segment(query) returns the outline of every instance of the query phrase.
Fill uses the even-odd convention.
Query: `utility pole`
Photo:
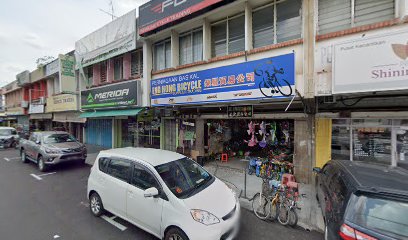
[[[112,20],[112,21],[116,18],[118,17],[114,14],[114,11],[113,0],[110,0],[109,2],[110,8],[110,12],[108,11],[102,10],[104,9],[99,8],[99,10],[108,15],[111,16]]]

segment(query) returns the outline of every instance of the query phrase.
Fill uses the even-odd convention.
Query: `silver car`
[[[29,140],[20,140],[20,150],[22,161],[25,163],[30,160],[37,164],[40,171],[46,171],[51,166],[64,162],[69,162],[74,161],[85,162],[87,155],[86,147],[67,132],[57,131],[46,131],[42,132],[35,132],[31,134]]]
[[[19,136],[17,133],[16,129],[11,127],[0,127],[0,147],[3,148],[13,148],[17,147],[19,140],[20,137]]]

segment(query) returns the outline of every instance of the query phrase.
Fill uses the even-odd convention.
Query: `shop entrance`
[[[257,120],[241,119],[233,120],[207,120],[205,128],[205,146],[208,156],[219,161],[222,154],[227,154],[228,160],[225,164],[235,168],[243,169],[247,167],[250,159],[274,160],[284,162],[293,163],[294,120],[288,120],[262,119]]]

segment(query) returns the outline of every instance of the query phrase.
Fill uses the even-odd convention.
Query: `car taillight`
[[[377,239],[361,232],[345,224],[343,224],[340,229],[339,235],[340,235],[342,239],[347,240],[377,240]]]

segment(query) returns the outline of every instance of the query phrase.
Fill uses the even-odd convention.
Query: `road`
[[[86,196],[86,184],[90,169],[89,165],[75,164],[66,164],[53,168],[46,174],[39,172],[33,163],[24,164],[19,157],[17,150],[0,150],[0,240],[19,240],[24,239],[37,240],[58,239],[71,240],[94,239],[103,240],[113,239],[118,240],[123,239],[139,239],[148,240],[156,238],[123,220],[110,215],[104,218],[96,218],[90,213]],[[303,230],[280,226],[279,224],[260,221],[250,211],[242,210],[242,231],[237,239],[323,239],[322,234],[314,232],[307,232]]]

